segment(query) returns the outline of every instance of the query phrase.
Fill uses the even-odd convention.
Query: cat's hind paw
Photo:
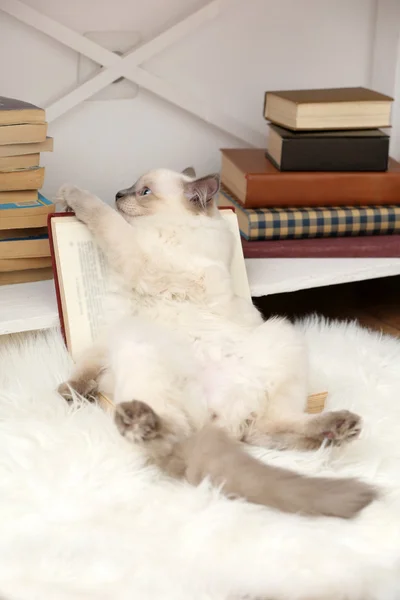
[[[312,437],[317,436],[323,439],[329,440],[333,445],[339,445],[356,439],[360,434],[362,427],[362,421],[360,416],[347,410],[342,410],[340,411],[333,411],[321,414],[314,422],[313,426],[314,430],[311,434]]]
[[[85,379],[81,379],[77,380],[71,380],[63,383],[58,386],[57,391],[67,402],[71,403],[74,399],[74,395],[76,394],[85,398],[90,401],[94,401],[93,395],[96,394],[98,388],[96,380],[91,379],[87,380]]]
[[[131,441],[136,443],[140,442],[144,442],[155,439],[159,435],[161,427],[161,423],[160,419],[150,406],[140,401],[134,400],[133,401],[121,403],[116,405],[114,420],[117,427],[121,434]]]

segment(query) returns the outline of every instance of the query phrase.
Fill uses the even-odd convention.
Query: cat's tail
[[[207,427],[190,439],[191,451],[187,453],[188,460],[187,479],[196,485],[208,475],[214,483],[221,485],[225,494],[244,498],[251,502],[277,509],[284,512],[308,515],[321,515],[345,518],[352,518],[373,501],[379,495],[373,487],[356,479],[348,478],[335,479],[304,476],[288,470],[267,465],[252,457],[236,442],[219,429],[212,427]]]
[[[359,480],[348,478],[334,479],[330,478],[306,477],[283,469],[279,469],[263,464],[263,479],[264,489],[256,491],[253,498],[249,497],[253,502],[273,507],[285,512],[298,513],[308,515],[321,515],[343,518],[351,518],[357,515],[360,511],[371,503],[377,496],[376,490],[371,486]]]

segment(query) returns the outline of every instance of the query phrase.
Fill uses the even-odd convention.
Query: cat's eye
[[[147,187],[144,187],[140,192],[140,196],[145,196],[149,194],[151,194],[151,190]]]

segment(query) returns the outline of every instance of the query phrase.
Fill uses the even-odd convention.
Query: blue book
[[[12,193],[10,193],[10,199],[5,195],[6,200],[4,202],[4,195],[0,202],[0,230],[5,230],[26,228],[39,227],[43,227],[47,225],[47,219],[49,214],[54,212],[55,208],[54,203],[49,200],[39,192],[36,200],[23,200],[18,201],[14,200]]]

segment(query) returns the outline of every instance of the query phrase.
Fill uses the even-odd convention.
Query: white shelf
[[[386,259],[247,259],[246,263],[252,296],[260,296],[343,283],[396,275],[400,274],[400,258]],[[58,325],[58,314],[53,280],[0,287],[0,335],[18,332],[50,328]]]
[[[44,281],[4,286],[0,286],[0,335],[4,334],[50,328],[58,324],[58,313],[54,285],[54,281]]]
[[[400,274],[400,258],[335,258],[306,259],[279,258],[275,259],[247,259],[246,264],[251,290],[253,296],[261,296],[312,288],[391,276]]]

